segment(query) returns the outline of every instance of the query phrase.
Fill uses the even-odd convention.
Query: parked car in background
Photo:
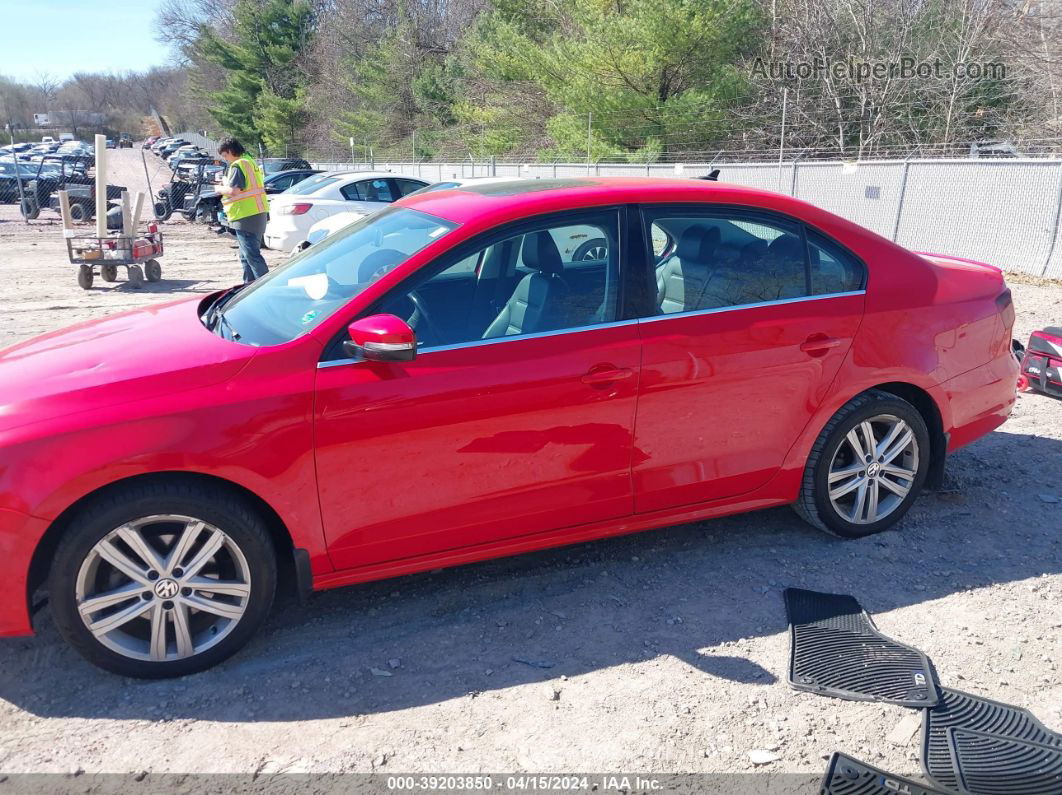
[[[266,176],[263,184],[267,194],[272,195],[280,194],[309,178],[322,172],[316,169],[304,169],[298,168],[286,171],[276,172]],[[220,198],[211,188],[206,188],[201,192],[200,199],[201,215],[206,221],[219,223],[222,227],[222,231],[233,232],[229,227],[221,205]]]
[[[258,162],[266,176],[284,171],[297,170],[295,169],[309,170],[310,166],[309,162],[300,158],[263,158]]]
[[[1014,405],[1018,366],[1010,348],[1015,309],[1000,269],[966,259],[919,254],[793,197],[701,180],[589,178],[526,180],[423,193],[372,214],[246,286],[106,317],[26,341],[0,352],[0,637],[31,634],[31,598],[46,582],[55,628],[87,660],[123,676],[178,677],[216,665],[243,646],[268,616],[279,577],[289,577],[301,593],[788,504],[811,525],[840,537],[863,537],[897,525],[926,486],[943,483],[945,456],[1002,425]],[[591,227],[609,243],[605,259],[574,261],[553,242],[572,227]]]
[[[315,223],[308,229],[305,240],[293,247],[293,250],[300,251],[320,242],[335,233],[365,216],[365,212],[361,210],[352,210],[337,213]],[[427,192],[452,189],[465,186],[480,185],[486,185],[502,182],[512,182],[514,178],[510,177],[480,177],[476,178],[454,179],[429,184],[405,195],[414,196]]]
[[[282,193],[311,177],[322,173],[322,170],[305,167],[299,167],[288,170],[271,173],[265,177],[264,186],[267,194],[277,194]]]
[[[192,146],[189,142],[180,139],[176,140],[173,140],[165,144],[157,150],[157,154],[164,159],[166,159],[176,151],[181,148],[187,146]]]
[[[190,147],[180,149],[173,153],[169,158],[167,162],[172,171],[176,171],[183,165],[191,163],[208,162],[218,162],[207,152],[197,147]]]
[[[75,141],[75,138],[72,132],[62,132],[59,136],[59,142]]]
[[[265,247],[289,253],[304,244],[309,228],[323,219],[342,212],[353,212],[367,215],[429,184],[423,180],[395,175],[385,172],[345,172],[325,172],[305,180],[284,192],[271,198],[270,217],[264,237]]]
[[[47,136],[47,135],[42,137],[41,142],[44,143],[51,143],[55,142],[55,139],[51,136]]]
[[[106,138],[105,141],[106,148],[111,149],[117,148],[114,139]]]
[[[158,140],[158,136],[150,136],[144,140],[140,146],[144,149],[148,149]]]

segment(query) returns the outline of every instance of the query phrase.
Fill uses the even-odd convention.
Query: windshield
[[[309,331],[383,275],[419,251],[456,228],[456,224],[408,208],[391,206],[353,223],[254,282],[236,295],[220,314],[224,321],[213,324],[237,341],[247,345],[268,346],[287,342]]]
[[[307,195],[338,181],[339,177],[317,176],[306,179],[287,189],[284,193],[295,195]]]

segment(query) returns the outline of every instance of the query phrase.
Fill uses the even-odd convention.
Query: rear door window
[[[806,258],[802,230],[799,224],[781,219],[766,220],[740,211],[703,213],[677,209],[654,209],[647,216],[647,234],[655,267],[652,275],[656,298],[656,315],[729,308],[808,296]]]
[[[417,181],[405,179],[395,179],[391,181],[396,185],[398,195],[404,197],[426,186],[425,184]]]
[[[377,179],[363,180],[351,183],[341,188],[341,192],[346,199],[352,201],[380,202],[389,203],[396,200],[389,180],[384,178]]]

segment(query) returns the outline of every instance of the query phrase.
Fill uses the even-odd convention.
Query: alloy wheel
[[[76,608],[85,626],[99,642],[116,653],[135,660],[162,662],[183,659],[202,653],[220,642],[237,627],[247,608],[251,592],[250,568],[242,551],[232,538],[215,526],[193,517],[174,515],[152,515],[116,527],[95,544],[81,564],[75,583]]]
[[[893,415],[882,414],[860,422],[848,432],[835,453],[831,462],[828,478],[829,499],[837,515],[854,524],[872,524],[885,518],[898,508],[912,489],[919,467],[919,452],[916,434],[906,421]]]

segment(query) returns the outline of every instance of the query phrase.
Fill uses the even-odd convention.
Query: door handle
[[[841,339],[829,337],[823,334],[813,334],[800,344],[800,350],[814,356],[817,355],[824,355],[828,350],[839,346],[843,343]]]
[[[624,380],[631,377],[634,373],[632,369],[622,368],[607,367],[602,369],[593,369],[580,378],[582,382],[589,385],[605,385]]]

